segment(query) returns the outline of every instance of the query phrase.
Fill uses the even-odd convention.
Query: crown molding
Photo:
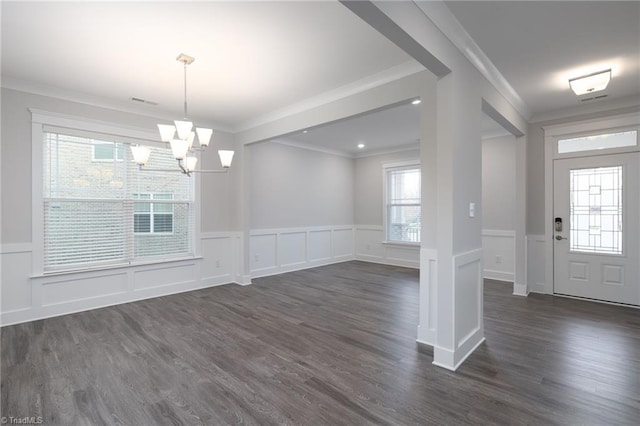
[[[640,95],[627,96],[627,97],[608,100],[603,100],[598,102],[583,104],[536,114],[531,118],[530,123],[539,123],[563,119],[591,114],[598,114],[602,112],[631,109],[635,108],[640,110]]]
[[[315,152],[338,156],[350,159],[356,159],[380,155],[390,154],[415,150],[419,150],[419,141],[414,142],[407,144],[403,144],[387,148],[362,152],[359,152],[355,154],[343,151],[314,145],[283,138],[276,138],[268,141],[275,143]]]
[[[276,110],[272,112],[241,123],[233,129],[236,132],[240,132],[318,107],[371,89],[425,70],[423,66],[416,61],[411,60],[388,69],[363,78],[304,100]]]
[[[122,101],[105,98],[84,93],[60,88],[53,86],[40,84],[3,76],[0,82],[0,86],[7,89],[74,102],[86,105],[114,110],[121,112],[136,114],[154,119],[172,121],[176,118],[176,114],[166,111],[161,110],[151,111],[145,108],[134,105],[127,101]],[[216,130],[232,133],[233,129],[226,125],[198,119],[199,124],[210,126]]]
[[[416,141],[408,144],[404,144],[382,149],[368,151],[364,152],[360,152],[353,157],[356,159],[377,156],[381,155],[385,155],[410,151],[419,150],[420,148],[420,142]]]
[[[276,143],[278,144],[316,152],[353,159],[354,157],[353,155],[347,152],[329,148],[318,146],[311,144],[300,142],[289,139],[283,138],[277,138],[267,141],[270,142]]]
[[[442,0],[434,0],[430,1],[416,1],[415,3],[423,12],[452,43],[495,88],[526,120],[529,120],[533,114],[530,108],[515,90],[468,33],[445,4]]]

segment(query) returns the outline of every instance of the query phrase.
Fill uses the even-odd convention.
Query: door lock
[[[565,240],[568,238],[564,237],[560,236],[562,235],[557,235],[556,234],[555,239],[559,241],[561,240]]]

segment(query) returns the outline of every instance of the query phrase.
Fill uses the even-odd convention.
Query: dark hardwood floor
[[[640,310],[539,295],[512,297],[510,284],[485,281],[485,324],[487,340],[456,373],[432,366],[432,351],[414,343],[418,316],[418,271],[359,262],[350,262],[254,280],[252,287],[229,285],[2,328],[1,402],[2,416],[43,416],[45,424],[68,425],[292,424],[320,425],[361,424],[638,424],[640,420]]]

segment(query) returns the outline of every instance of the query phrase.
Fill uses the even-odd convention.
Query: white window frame
[[[100,134],[109,135],[111,140],[128,144],[143,144],[162,148],[166,148],[166,144],[158,141],[159,137],[156,133],[142,128],[122,126],[116,123],[94,120],[71,115],[29,108],[31,114],[32,180],[32,278],[44,277],[50,275],[57,275],[70,274],[87,271],[121,268],[125,266],[153,265],[163,261],[173,261],[201,259],[200,199],[197,195],[200,194],[201,182],[198,174],[193,175],[189,178],[194,180],[194,191],[196,195],[193,200],[194,214],[194,230],[192,238],[193,256],[158,258],[146,260],[138,260],[127,265],[118,264],[106,266],[98,266],[58,271],[44,271],[44,217],[42,209],[43,201],[43,159],[45,126],[59,128],[61,133],[85,137],[92,139],[99,139]]]
[[[384,237],[383,244],[417,247],[420,246],[421,241],[415,242],[411,242],[392,240],[389,239],[388,219],[389,201],[389,195],[388,180],[389,172],[396,170],[407,169],[418,169],[422,173],[420,161],[416,159],[417,160],[408,160],[382,163],[383,196],[383,227]],[[420,201],[420,207],[422,210],[422,198]]]
[[[134,235],[142,236],[149,235],[149,236],[156,235],[173,235],[175,227],[174,218],[173,193],[165,192],[146,192],[134,194]],[[171,232],[156,232],[154,218],[155,214],[171,215],[172,219],[171,224]],[[150,215],[150,232],[145,232],[135,231],[135,215]],[[155,212],[154,207],[156,203],[153,201],[159,201],[153,197],[157,195],[170,195],[171,199],[160,199],[160,201],[167,201],[163,204],[171,204],[171,212]],[[135,202],[147,203],[151,206],[149,212],[135,212]],[[136,199],[135,196],[150,195],[150,199]]]

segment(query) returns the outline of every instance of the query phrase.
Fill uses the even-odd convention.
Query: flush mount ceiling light
[[[412,101],[411,104],[413,105],[417,105],[421,103],[421,99],[416,99]]]
[[[175,120],[173,125],[167,124],[158,124],[161,141],[169,143],[174,157],[178,163],[178,169],[142,169],[149,159],[151,151],[149,147],[137,145],[131,147],[134,160],[139,166],[141,170],[156,171],[177,171],[190,176],[192,172],[203,173],[223,173],[227,171],[232,162],[234,151],[226,150],[219,150],[218,152],[223,170],[195,170],[198,159],[195,155],[195,151],[203,151],[209,144],[213,133],[213,129],[197,127],[193,130],[193,124],[187,117],[187,66],[194,62],[195,58],[182,53],[175,59],[183,64],[184,68],[184,118],[180,120]],[[193,145],[197,134],[199,148]]]
[[[362,149],[366,146],[365,145],[364,143],[359,143],[358,145],[357,143],[357,148]]]
[[[610,69],[583,76],[569,79],[569,84],[574,93],[579,96],[604,90],[607,86],[611,78],[611,69]]]

